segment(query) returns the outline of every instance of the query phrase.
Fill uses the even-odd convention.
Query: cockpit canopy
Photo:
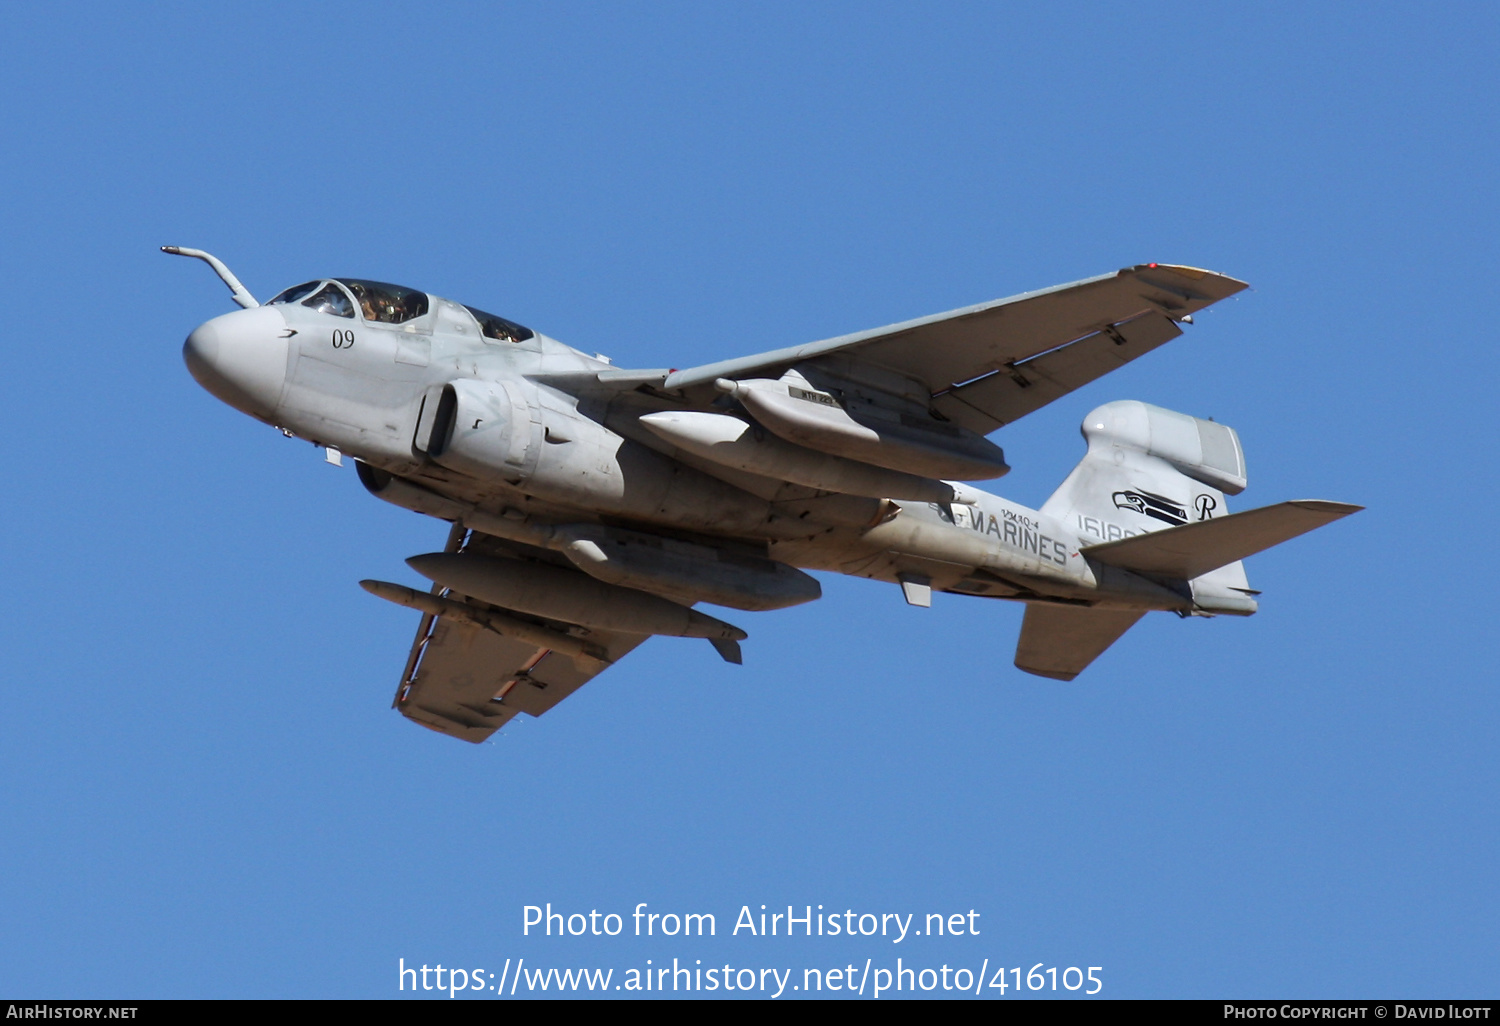
[[[429,311],[429,299],[426,293],[405,287],[360,279],[336,279],[309,282],[287,289],[272,299],[268,305],[298,303],[318,311],[344,317],[352,317],[356,302],[365,320],[380,323],[400,324],[423,316]]]
[[[367,321],[398,324],[423,316],[429,311],[429,297],[423,292],[395,285],[356,279],[336,279],[339,283],[347,287],[354,297]]]
[[[429,295],[417,290],[390,284],[358,279],[319,279],[288,288],[270,300],[268,305],[300,303],[319,312],[347,318],[353,318],[356,303],[366,322],[399,324],[424,316],[430,309]],[[466,310],[473,316],[484,336],[498,341],[521,342],[535,337],[531,330],[507,319],[467,306]]]
[[[534,331],[501,317],[470,307],[465,307],[478,323],[484,336],[500,341],[522,342],[534,337]]]

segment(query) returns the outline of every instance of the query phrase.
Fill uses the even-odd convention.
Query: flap
[[[938,394],[933,404],[943,415],[983,435],[1043,406],[1179,336],[1183,332],[1173,320],[1160,314],[1148,313],[1024,361]]]

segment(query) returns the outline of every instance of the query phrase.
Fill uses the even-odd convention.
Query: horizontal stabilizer
[[[1109,610],[1086,607],[1029,604],[1026,609],[1015,659],[1016,667],[1028,673],[1070,682],[1145,614],[1136,610]]]
[[[1254,554],[1360,510],[1361,506],[1321,500],[1296,500],[1170,528],[1082,549],[1083,555],[1114,567],[1145,574],[1189,580]]]

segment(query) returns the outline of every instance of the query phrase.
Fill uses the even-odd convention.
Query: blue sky
[[[803,969],[903,957],[907,966],[1101,966],[1108,996],[1491,996],[1499,926],[1493,516],[1498,16],[1492,5],[439,4],[7,5],[0,79],[0,266],[7,286],[3,644],[6,715],[0,725],[0,993],[41,997],[396,996],[398,957],[408,964],[644,967],[647,958]],[[746,665],[728,668],[702,643],[657,638],[551,713],[475,748],[416,728],[388,709],[416,619],[356,587],[367,576],[418,582],[401,560],[441,546],[445,527],[368,498],[353,476],[203,393],[181,365],[181,338],[231,304],[205,267],[158,254],[164,242],[213,250],[260,296],[324,273],[399,281],[499,312],[625,366],[682,366],[844,333],[1153,260],[1212,267],[1254,286],[1203,315],[1185,338],[997,434],[1015,470],[995,490],[1038,506],[1083,453],[1077,423],[1094,404],[1133,397],[1234,425],[1244,440],[1252,483],[1237,508],[1302,497],[1363,503],[1369,510],[1248,562],[1263,608],[1252,620],[1148,617],[1073,685],[1030,678],[1011,667],[1021,608],[948,595],[917,611],[891,586],[825,576],[821,603],[747,618]],[[906,913],[979,911],[980,936],[888,940],[729,936],[741,905]],[[714,939],[523,937],[523,905],[571,910],[713,912]]]

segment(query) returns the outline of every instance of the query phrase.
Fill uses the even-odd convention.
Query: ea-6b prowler
[[[1197,311],[1246,287],[1232,278],[1188,267],[1147,263],[1086,280],[810,344],[684,369],[623,370],[501,317],[412,289],[362,279],[324,278],[293,286],[261,306],[219,260],[198,250],[164,248],[209,262],[244,309],[206,321],[187,337],[183,356],[197,382],[233,408],[357,462],[359,480],[378,498],[453,524],[445,550],[408,559],[432,590],[364,580],[369,592],[423,614],[394,702],[403,715],[431,729],[478,743],[521,711],[538,717],[653,634],[706,639],[728,661],[739,663],[744,630],[692,607],[699,603],[750,611],[785,608],[821,597],[812,568],[898,584],[908,604],[928,607],[933,590],[1027,603],[1014,663],[1025,672],[1070,681],[1151,609],[1187,616],[1251,615],[1258,607],[1241,559],[1358,510],[1358,506],[1306,499],[1230,514],[1225,501],[1248,484],[1239,436],[1228,426],[1134,401],[1107,402],[1083,420],[1087,454],[1039,511],[963,483],[1000,477],[1009,467],[988,434],[1178,336]]]

